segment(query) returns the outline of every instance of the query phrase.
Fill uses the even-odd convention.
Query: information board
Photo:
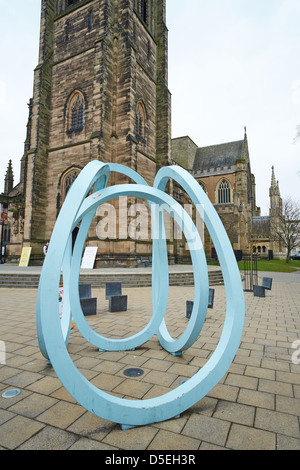
[[[19,266],[26,267],[28,266],[30,258],[32,247],[23,247],[19,263]]]
[[[93,269],[94,267],[96,257],[98,249],[97,247],[86,247],[82,261],[81,266],[82,269]]]

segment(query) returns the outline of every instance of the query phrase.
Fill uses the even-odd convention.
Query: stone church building
[[[200,148],[188,136],[171,140],[171,97],[168,87],[168,33],[166,25],[166,0],[41,0],[41,13],[39,61],[34,73],[33,95],[28,104],[29,112],[24,152],[21,162],[20,181],[15,187],[11,162],[7,169],[4,192],[0,197],[0,201],[8,205],[8,219],[5,229],[8,259],[19,258],[23,246],[32,246],[31,261],[43,260],[42,247],[49,240],[58,214],[72,183],[86,164],[93,160],[121,163],[139,172],[150,185],[160,167],[172,164],[180,165],[190,171],[208,195],[222,219],[234,250],[252,251],[252,219],[259,214],[255,199],[255,179],[251,171],[247,132],[240,141]],[[109,241],[100,241],[96,234],[97,216],[91,228],[87,244],[98,247],[97,264],[135,264],[142,256],[151,256],[151,241],[117,237]],[[177,242],[168,241],[170,260],[178,262],[185,252]],[[184,202],[182,190],[171,183],[167,189],[178,201]],[[126,178],[113,174],[108,184],[125,183]],[[206,240],[206,252],[209,257],[214,255],[214,248],[208,236]]]
[[[252,238],[253,252],[262,257],[270,257],[270,253],[272,258],[285,258],[286,254],[286,250],[282,243],[272,235],[272,225],[277,225],[283,213],[282,200],[279,187],[279,183],[275,176],[275,170],[272,166],[271,184],[269,189],[270,207],[268,216],[259,216],[253,217]]]
[[[260,214],[260,209],[256,207],[255,184],[255,178],[251,171],[247,134],[245,129],[244,138],[238,141],[204,147],[198,147],[188,136],[172,140],[172,158],[174,163],[180,165],[189,170],[202,187],[218,213],[226,230],[234,250],[238,252],[250,252],[252,244],[252,216]],[[207,235],[205,241],[207,257],[215,258],[215,250],[210,239]]]
[[[167,73],[168,69],[167,56],[166,0],[42,0],[41,7],[39,62],[34,72],[34,83],[33,96],[29,104],[29,115],[24,153],[22,158],[20,183],[13,188],[12,169],[7,170],[5,192],[9,207],[10,243],[7,247],[9,256],[20,255],[22,246],[32,246],[32,258],[42,258],[42,246],[50,237],[57,216],[70,186],[83,167],[92,160],[124,164],[139,172],[151,185],[159,168],[170,163],[171,155],[170,97]],[[150,254],[149,247],[132,240],[118,240],[102,244],[96,236],[94,228],[87,243],[99,245],[99,253],[109,258],[136,257],[145,252]],[[120,183],[120,178],[113,176],[108,184]]]

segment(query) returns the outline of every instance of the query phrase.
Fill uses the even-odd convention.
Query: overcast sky
[[[187,135],[200,147],[243,139],[245,125],[247,130],[252,171],[255,175],[257,187],[257,205],[261,206],[263,215],[268,213],[269,203],[268,194],[271,178],[271,168],[274,164],[282,196],[300,200],[300,151],[300,142],[294,143],[296,128],[300,121],[300,0],[184,0],[167,0],[167,24],[169,31],[169,86],[172,96],[172,138]],[[40,0],[0,0],[1,13],[0,26],[0,191],[3,191],[3,181],[9,158],[13,161],[16,184],[19,180],[19,165],[23,152],[28,114],[27,104],[33,89],[33,71],[38,61],[38,53],[40,10]]]

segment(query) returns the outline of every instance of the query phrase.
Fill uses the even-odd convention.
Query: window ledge
[[[75,129],[68,129],[66,132],[69,137],[73,136],[74,135],[79,135],[83,130],[83,126],[81,127],[79,127]]]

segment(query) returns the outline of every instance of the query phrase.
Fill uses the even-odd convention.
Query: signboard
[[[1,212],[0,222],[6,222],[7,220],[7,213],[3,212]]]
[[[96,247],[86,247],[82,261],[81,266],[82,269],[93,269],[98,248]]]
[[[28,266],[31,253],[32,247],[25,247],[22,249],[21,258],[20,256],[19,266],[26,267]]]
[[[0,207],[0,222],[6,222],[7,220],[8,215],[8,211],[7,206],[6,208],[4,204],[1,204]]]

